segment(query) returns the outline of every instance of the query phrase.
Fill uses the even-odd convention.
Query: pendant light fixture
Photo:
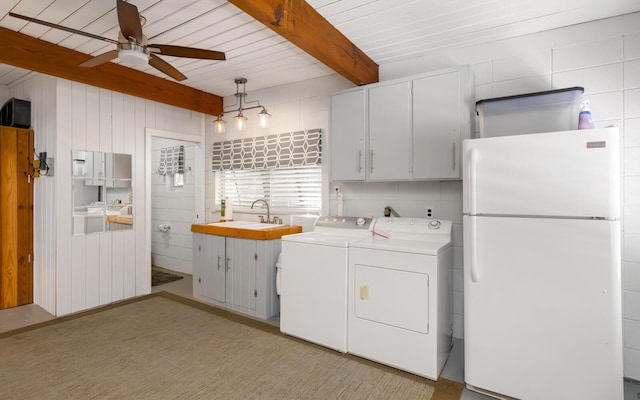
[[[225,107],[223,113],[220,114],[214,122],[215,129],[216,133],[224,133],[226,122],[221,118],[225,114],[238,112],[234,119],[236,130],[241,131],[245,131],[248,118],[242,112],[246,110],[261,108],[261,110],[257,115],[259,118],[259,123],[262,128],[268,128],[269,120],[271,116],[266,110],[266,108],[260,104],[259,100],[247,101],[245,99],[247,95],[246,88],[247,78],[237,78],[233,81],[236,83],[236,92],[235,94],[236,100],[234,104],[229,106],[230,110]],[[243,103],[245,104],[257,103],[257,105],[247,107],[243,107]],[[242,92],[240,90],[240,85],[243,85]]]

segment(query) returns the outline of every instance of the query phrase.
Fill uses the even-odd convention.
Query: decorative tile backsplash
[[[212,150],[212,171],[227,170],[259,170],[297,167],[321,164],[321,128],[308,130],[223,141],[213,143]]]

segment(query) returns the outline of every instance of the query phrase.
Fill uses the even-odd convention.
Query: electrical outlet
[[[425,208],[425,214],[426,218],[437,218],[437,216],[436,207],[433,205],[426,205]]]

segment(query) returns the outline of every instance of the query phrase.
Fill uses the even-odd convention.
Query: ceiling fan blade
[[[9,12],[10,16],[28,21],[49,27],[65,31],[71,33],[80,35],[95,39],[101,40],[115,44],[119,43],[115,40],[111,39],[97,35],[85,32],[71,28],[59,25],[45,21],[22,15]]]
[[[92,58],[78,65],[84,67],[93,67],[105,63],[118,57],[118,50],[112,50],[107,52],[106,52]]]
[[[187,79],[187,77],[175,68],[168,63],[157,56],[153,54],[149,54],[150,58],[148,63],[153,67],[178,81],[181,81]]]
[[[143,36],[140,16],[137,7],[134,5],[121,0],[117,0],[117,12],[120,29],[124,37],[128,39],[133,38],[140,45],[143,41]]]
[[[152,44],[147,46],[152,52],[156,52],[155,49],[159,50],[159,54],[180,57],[201,59],[220,60],[225,60],[226,58],[225,53],[217,51],[170,45]]]

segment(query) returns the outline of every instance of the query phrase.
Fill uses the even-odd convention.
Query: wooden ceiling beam
[[[227,0],[231,3],[288,40],[356,85],[370,84],[378,82],[378,65],[333,26],[312,7],[303,0]]]
[[[222,97],[205,92],[133,69],[110,62],[91,68],[82,67],[78,65],[91,57],[86,54],[57,45],[0,27],[0,62],[26,69],[142,98],[214,116],[221,114],[223,110],[223,102]]]

